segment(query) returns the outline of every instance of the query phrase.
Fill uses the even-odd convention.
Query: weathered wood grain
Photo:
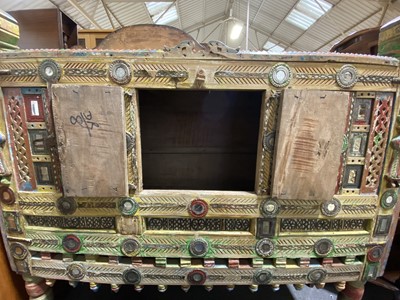
[[[125,127],[123,91],[121,87],[109,87],[68,85],[53,85],[52,90],[53,99],[52,104],[57,137],[58,148],[60,157],[64,192],[65,196],[92,197],[128,196],[128,190]]]
[[[340,157],[347,114],[349,96],[348,92],[324,91],[313,91],[285,90],[281,106],[280,121],[278,128],[276,154],[276,159],[274,167],[273,188],[272,195],[282,199],[327,200],[331,199],[334,193],[340,161]]]

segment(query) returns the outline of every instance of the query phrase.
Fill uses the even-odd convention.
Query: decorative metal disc
[[[279,88],[287,86],[290,82],[292,78],[292,72],[290,68],[287,64],[283,63],[279,63],[274,65],[271,69],[269,73],[269,78],[270,84],[274,86]]]
[[[275,138],[276,132],[274,131],[267,133],[264,135],[263,142],[263,148],[267,151],[271,153],[273,151],[275,142]]]
[[[15,197],[13,192],[12,189],[11,189],[7,187],[2,187],[0,190],[0,202],[1,200],[4,204],[11,205],[15,202]]]
[[[65,251],[70,253],[74,253],[79,251],[81,247],[81,243],[80,238],[75,235],[71,234],[65,236],[62,241],[62,245]]]
[[[334,246],[331,240],[325,238],[318,240],[314,245],[314,251],[317,255],[321,256],[325,256],[329,254],[333,249]]]
[[[201,257],[205,256],[208,251],[209,247],[207,241],[202,238],[196,238],[191,241],[189,245],[189,250],[190,254],[197,257]]]
[[[325,270],[321,269],[314,269],[310,271],[309,272],[307,275],[307,280],[310,282],[315,284],[323,282],[325,280],[327,273]]]
[[[16,242],[10,244],[10,250],[11,254],[14,258],[18,260],[22,260],[26,258],[29,252],[26,246],[21,243]]]
[[[341,202],[338,200],[334,198],[332,199],[327,201],[321,204],[321,211],[323,215],[330,217],[336,216],[340,211],[341,209]]]
[[[200,218],[206,216],[206,215],[208,212],[208,206],[207,202],[201,199],[194,199],[196,200],[192,200],[189,206],[189,214],[194,217]]]
[[[255,247],[255,249],[258,255],[264,257],[268,257],[272,255],[274,251],[274,244],[271,239],[265,238],[258,241]]]
[[[187,276],[187,281],[192,285],[203,285],[205,282],[207,278],[207,276],[205,272],[201,270],[194,270],[190,272],[189,272]]]
[[[127,256],[135,256],[139,253],[141,246],[139,242],[135,239],[126,239],[122,242],[121,247],[121,252]]]
[[[261,205],[261,213],[266,217],[271,217],[276,216],[279,211],[279,203],[274,199],[266,199]]]
[[[134,141],[134,137],[131,133],[127,132],[126,133],[126,142],[127,152],[129,153],[133,148],[135,143]]]
[[[122,60],[116,60],[110,64],[109,71],[109,75],[112,80],[116,83],[122,85],[124,85],[130,82],[132,77],[132,70],[130,65],[126,62]]]
[[[121,199],[119,203],[119,209],[122,215],[129,216],[133,215],[137,212],[138,208],[138,204],[137,203],[134,199],[130,198],[123,198],[125,199]]]
[[[43,81],[53,83],[58,82],[61,76],[61,68],[59,64],[53,60],[45,60],[40,63],[38,70],[39,75]]]
[[[369,262],[377,262],[381,259],[384,249],[382,246],[375,246],[368,251],[367,258]]]
[[[67,275],[73,280],[80,280],[84,278],[86,274],[86,270],[83,265],[75,263],[71,264],[67,267]]]
[[[273,277],[271,272],[267,270],[258,270],[254,275],[254,282],[259,285],[266,284],[270,283]]]
[[[388,190],[382,195],[381,200],[381,204],[382,208],[387,209],[393,209],[397,202],[398,196],[397,192],[394,190]]]
[[[125,270],[122,275],[124,282],[128,284],[139,284],[141,280],[141,276],[140,272],[135,269],[127,269],[129,270]]]
[[[58,210],[59,210],[61,214],[66,215],[74,214],[77,208],[77,204],[74,198],[70,197],[65,197],[57,199],[56,206]]]
[[[354,66],[350,65],[345,65],[340,68],[336,75],[336,81],[338,85],[342,88],[350,88],[354,86],[356,84],[358,75],[357,70]]]

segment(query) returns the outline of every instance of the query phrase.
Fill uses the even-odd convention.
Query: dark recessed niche
[[[144,189],[176,189],[254,191],[261,101],[262,103],[263,91],[212,91],[150,90],[138,90],[141,138],[143,179]]]

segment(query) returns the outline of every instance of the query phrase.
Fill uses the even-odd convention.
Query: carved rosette
[[[139,253],[141,246],[140,242],[135,239],[126,239],[122,242],[121,247],[121,251],[124,255],[129,256],[135,256]]]
[[[279,204],[276,199],[267,199],[262,203],[260,208],[261,214],[265,217],[273,217],[277,215],[279,211],[280,208]]]
[[[126,62],[122,60],[117,60],[113,62],[112,62],[109,67],[109,76],[111,80],[120,85],[124,85],[129,83],[131,81],[132,77],[132,69],[130,65]]]
[[[205,282],[207,278],[207,274],[204,271],[200,270],[194,270],[190,272],[189,272],[187,276],[187,281],[192,285],[203,285]]]
[[[326,216],[331,217],[335,216],[340,212],[341,208],[341,202],[338,200],[334,198],[332,199],[327,201],[321,204],[321,213]]]
[[[52,60],[48,59],[50,60],[45,60],[41,62],[38,68],[38,72],[41,79],[46,82],[50,83],[54,83],[58,82],[61,76],[62,71],[60,66],[56,61]]]
[[[83,265],[75,263],[71,263],[67,268],[67,274],[70,279],[75,280],[80,280],[84,278],[86,274],[86,271]]]
[[[358,79],[357,69],[354,66],[350,65],[345,65],[340,68],[336,75],[336,81],[339,86],[344,89],[353,87],[356,83]]]
[[[141,274],[138,270],[134,269],[128,269],[123,272],[122,277],[125,283],[128,284],[139,284],[141,280]]]
[[[259,284],[257,285],[268,284],[272,281],[273,277],[272,273],[270,271],[266,270],[258,270],[254,275],[254,283]]]
[[[202,257],[206,255],[209,249],[209,247],[208,243],[205,239],[201,238],[194,238],[189,244],[189,251],[192,256],[198,257]]]
[[[269,80],[271,85],[278,88],[282,88],[288,85],[289,85],[290,82],[292,78],[292,72],[289,66],[285,63],[279,63],[274,65],[271,69],[269,73]]]
[[[255,248],[256,252],[259,256],[266,257],[268,257],[272,255],[275,247],[273,241],[267,238],[266,238],[259,240],[256,244]]]

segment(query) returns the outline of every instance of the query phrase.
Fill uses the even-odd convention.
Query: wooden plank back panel
[[[272,195],[281,199],[330,200],[334,194],[337,178],[337,174],[340,164],[340,157],[347,116],[347,110],[350,93],[337,91],[297,90],[286,90],[283,94],[277,135],[276,158],[274,165],[273,188]]]
[[[52,104],[61,164],[63,189],[66,196],[90,197],[107,197],[128,196],[127,164],[124,107],[123,91],[121,87],[116,87],[53,85],[52,90],[53,99]]]

